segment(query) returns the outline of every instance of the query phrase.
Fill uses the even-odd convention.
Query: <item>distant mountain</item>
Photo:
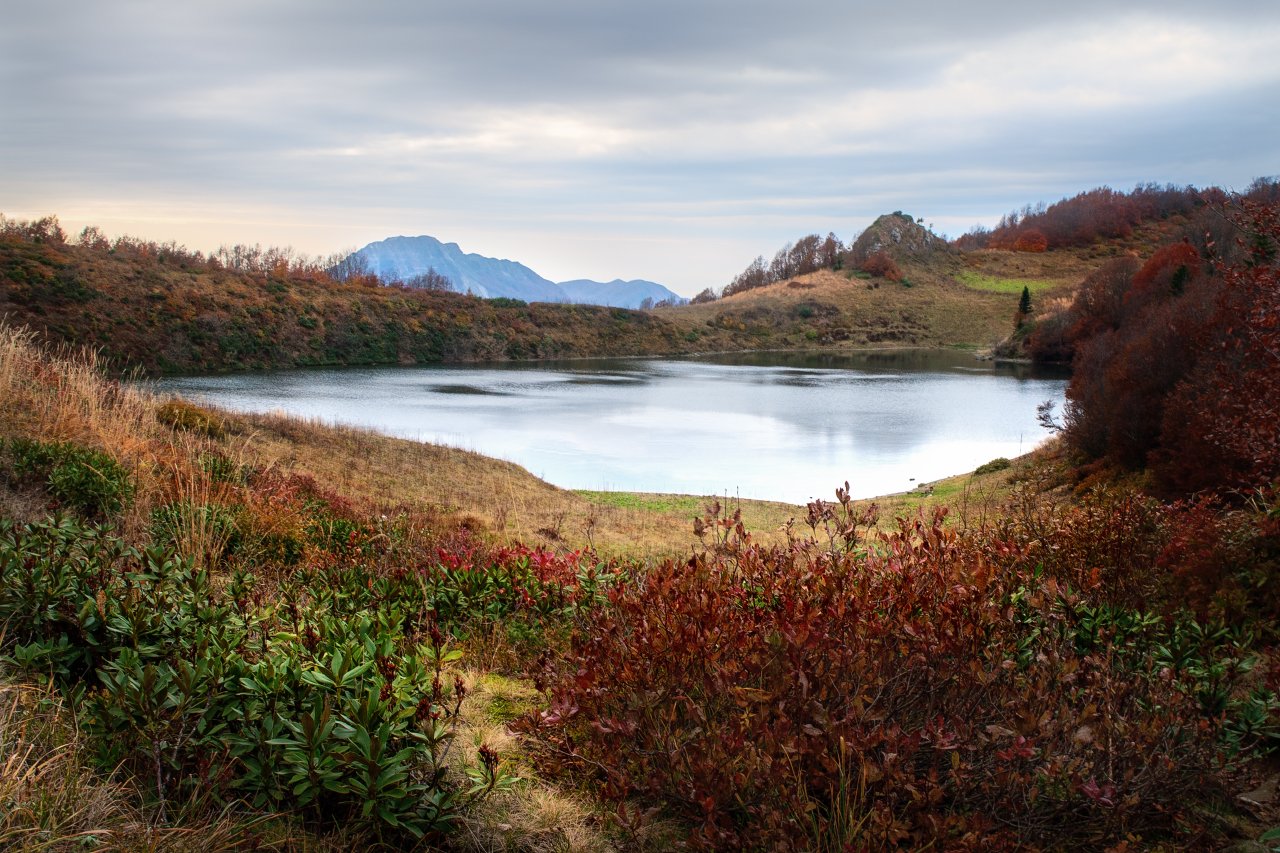
[[[413,237],[399,236],[372,243],[357,251],[354,256],[384,281],[407,282],[432,270],[446,277],[455,290],[486,298],[507,297],[527,301],[591,304],[638,309],[647,297],[658,303],[664,299],[680,302],[686,301],[662,285],[645,280],[600,282],[577,280],[557,284],[540,276],[531,269],[518,262],[463,252],[457,243],[444,243],[433,237],[424,235]]]
[[[463,252],[456,243],[445,243],[426,235],[414,237],[397,236],[369,244],[354,254],[367,264],[369,270],[385,281],[402,282],[423,274],[432,269],[448,278],[455,290],[489,298],[503,296],[527,301],[560,302],[568,301],[559,287],[520,263]]]
[[[570,302],[585,304],[594,304],[628,308],[640,308],[645,299],[652,299],[654,303],[666,300],[674,304],[684,304],[687,300],[660,284],[651,281],[641,280],[625,281],[617,278],[609,282],[600,282],[584,279],[558,282]]]

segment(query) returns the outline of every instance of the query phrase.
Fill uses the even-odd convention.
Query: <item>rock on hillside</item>
[[[909,216],[899,211],[880,216],[858,237],[849,252],[857,263],[882,249],[897,259],[907,258],[918,259],[937,253],[947,253],[951,251],[945,240],[919,224]]]

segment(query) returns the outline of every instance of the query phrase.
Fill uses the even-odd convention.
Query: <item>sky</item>
[[[326,255],[394,235],[429,234],[471,252],[521,261],[549,279],[650,278],[687,295],[724,285],[753,259],[807,233],[832,231],[848,241],[880,214],[901,209],[953,237],[1014,209],[1104,185],[1123,190],[1147,182],[1243,189],[1256,177],[1280,173],[1280,4],[1276,0],[1020,2],[635,0],[368,0],[52,1],[8,4],[0,28],[0,212],[14,219],[56,214],[70,234],[86,225],[206,251],[239,241]]]

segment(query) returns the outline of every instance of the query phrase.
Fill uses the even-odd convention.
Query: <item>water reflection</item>
[[[473,385],[459,384],[429,384],[424,387],[431,392],[442,394],[481,395],[507,396],[508,392],[493,388],[484,388]]]
[[[449,443],[514,461],[564,487],[730,494],[798,502],[827,496],[847,478],[858,497],[884,493],[971,469],[992,458],[1027,451],[1046,436],[1034,417],[1037,403],[1062,397],[1066,377],[1039,373],[1027,366],[981,363],[964,353],[913,351],[851,355],[755,354],[696,359],[641,359],[483,366],[337,369],[167,379],[159,388],[254,412],[280,409],[306,416],[369,426],[405,437]]]

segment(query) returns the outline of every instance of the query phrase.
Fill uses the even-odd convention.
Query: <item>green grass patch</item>
[[[957,275],[957,279],[968,288],[989,292],[1016,295],[1020,295],[1025,286],[1033,294],[1047,291],[1061,283],[1056,280],[1003,278],[972,271],[963,271]]]
[[[738,498],[733,496],[707,496],[676,494],[575,490],[575,493],[597,506],[608,507],[685,519],[702,517],[710,505],[718,501],[727,515],[732,515],[735,510],[741,510],[743,521],[751,531],[775,531],[790,518],[802,518],[804,513],[804,507],[780,502]]]
[[[708,498],[690,495],[580,490],[574,492],[594,504],[619,508],[660,513],[673,513],[693,515],[701,515]]]

